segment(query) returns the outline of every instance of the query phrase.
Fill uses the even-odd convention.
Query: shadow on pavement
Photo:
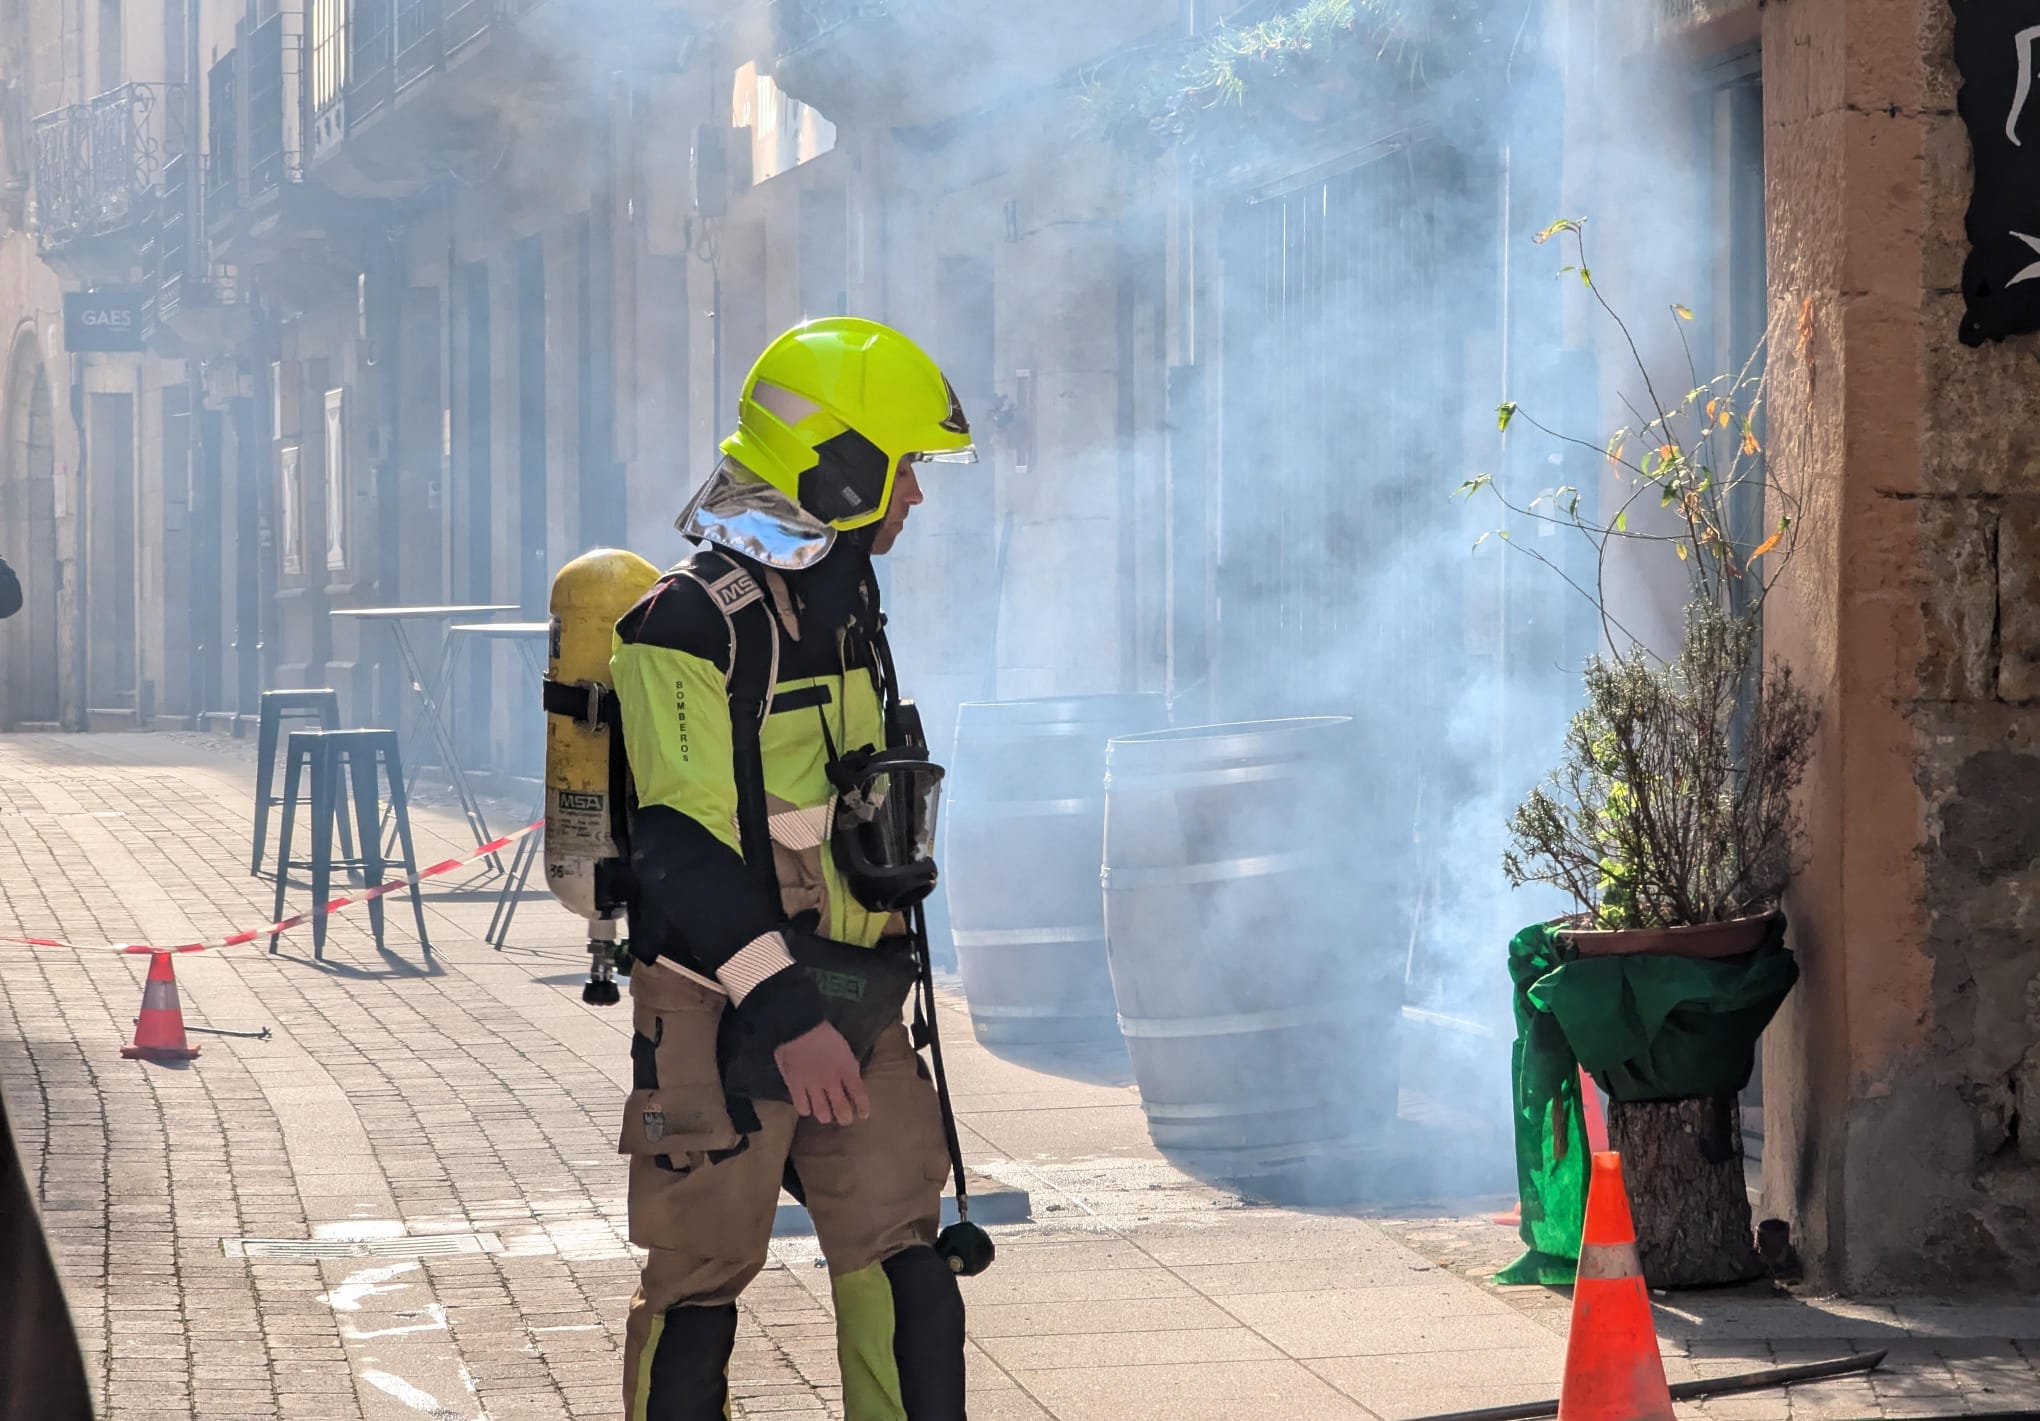
[[[0,1421],[90,1421],[93,1413],[81,1350],[5,1109],[0,1101],[0,1379]]]
[[[276,956],[278,960],[305,966],[335,977],[361,981],[383,981],[413,979],[435,979],[446,975],[446,970],[436,956],[424,956],[423,961],[415,961],[388,947],[382,947],[375,950],[387,965],[380,969],[359,966],[329,955],[322,959],[315,958],[308,953],[279,952]]]
[[[1107,1040],[1075,1043],[1031,1044],[979,1042],[983,1049],[998,1058],[1034,1071],[1094,1085],[1125,1086],[1135,1083],[1132,1068],[1123,1040],[1114,1038]]]

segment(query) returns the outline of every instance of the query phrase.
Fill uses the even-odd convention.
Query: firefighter
[[[633,788],[631,926],[634,1076],[620,1146],[629,1157],[629,1236],[649,1252],[627,1324],[624,1395],[632,1421],[707,1421],[725,1416],[739,1294],[764,1266],[782,1182],[805,1201],[831,1272],[847,1421],[953,1421],[964,1416],[964,1307],[952,1265],[934,1248],[949,1157],[937,1094],[901,1018],[917,976],[904,914],[933,884],[931,808],[941,774],[906,739],[871,559],[889,552],[921,496],[919,464],[975,461],[968,423],[940,368],[906,336],[864,319],[836,318],[803,324],[771,344],[749,375],[723,459],[677,523],[702,549],[659,581],[617,625],[611,668]]]

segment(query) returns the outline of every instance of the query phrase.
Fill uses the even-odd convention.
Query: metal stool
[[[332,689],[272,690],[261,694],[258,739],[258,760],[250,875],[260,877],[271,808],[282,802],[273,795],[275,761],[279,747],[282,722],[286,719],[315,720],[322,730],[340,729],[339,693]],[[352,829],[342,820],[342,842],[347,858],[353,858]]]
[[[380,764],[388,783],[391,812],[403,855],[401,865],[408,876],[418,871],[396,731],[368,730],[299,730],[289,734],[286,752],[287,765],[276,875],[275,917],[281,922],[291,867],[309,867],[314,908],[313,933],[315,958],[323,959],[332,868],[358,869],[371,887],[381,883],[385,865],[378,832],[377,768]],[[304,771],[310,774],[312,840],[310,860],[295,863],[289,856]],[[332,831],[337,818],[345,832],[349,780],[360,856],[349,847],[337,864],[332,855]],[[419,886],[414,882],[409,888],[421,944],[429,955],[430,949]],[[384,901],[378,896],[367,903],[375,944],[383,947]],[[270,952],[277,952],[277,935],[270,936]]]

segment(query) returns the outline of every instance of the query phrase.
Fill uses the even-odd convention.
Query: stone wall
[[[1967,137],[1956,115],[1947,0],[1794,0],[1768,8],[1764,27],[1772,252],[1773,453],[1807,493],[1809,550],[1771,614],[1766,634],[1820,693],[1826,718],[1806,797],[1810,858],[1790,903],[1806,978],[1768,1040],[1767,1087],[1773,1113],[1766,1202],[1797,1220],[1804,1250],[1823,1278],[1854,1291],[2040,1284],[2040,1049],[2040,938],[2032,924],[2040,869],[2040,738],[2035,735],[2035,563],[2040,544],[2040,369],[2031,337],[1976,351],[1956,342],[1964,214],[1971,183]]]

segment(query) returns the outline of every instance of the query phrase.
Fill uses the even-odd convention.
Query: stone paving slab
[[[336,916],[323,963],[298,933],[273,957],[257,948],[180,957],[176,968],[188,1023],[273,1033],[268,1041],[205,1036],[199,1061],[172,1068],[122,1061],[146,958],[0,947],[0,1072],[107,1417],[527,1421],[615,1416],[621,1327],[637,1264],[626,1240],[614,1124],[628,1075],[627,1014],[578,1002],[586,964],[575,922],[542,897],[524,903],[505,952],[480,942],[491,904],[474,891],[427,896],[434,952],[423,952],[399,903],[378,949],[359,910]],[[997,1226],[998,1264],[968,1282],[970,1414],[980,1421],[1254,1417],[1396,1418],[1556,1395],[1570,1305],[1562,1291],[1498,1289],[1482,1280],[1515,1252],[1513,1234],[1484,1221],[1501,1199],[1461,1200],[1428,1214],[1275,1207],[1150,1144],[1122,1049],[1110,1044],[1052,1052],[979,1048],[953,989],[941,1015],[973,1175],[1029,1196],[1028,1221]],[[0,927],[93,942],[209,938],[268,921],[274,889],[245,873],[252,772],[247,745],[178,734],[0,738]],[[2039,1404],[2040,1307],[1922,1300],[1876,1303],[1736,1294],[1659,1299],[1660,1343],[1674,1381],[1890,1345],[1893,1364],[1877,1377],[1680,1407],[1681,1417],[1731,1421],[1948,1414]],[[829,1290],[811,1237],[782,1237],[745,1301],[731,1379],[738,1417],[841,1416]],[[224,1239],[353,1240],[355,1256],[307,1261],[236,1257]],[[420,785],[420,855],[431,861],[469,846],[442,796]],[[450,1256],[367,1256],[420,1235],[493,1235],[492,1251]],[[1406,1100],[1404,1127],[1417,1148],[1444,1117]],[[492,827],[519,823],[521,806],[489,805]]]

